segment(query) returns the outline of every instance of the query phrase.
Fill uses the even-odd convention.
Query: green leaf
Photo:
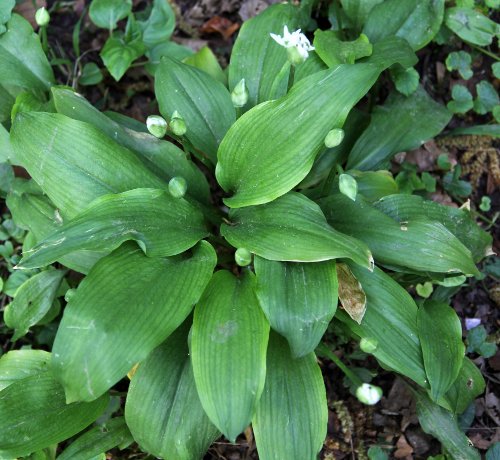
[[[124,147],[133,151],[148,169],[167,182],[174,177],[182,176],[188,184],[187,194],[202,202],[209,202],[209,188],[207,180],[201,171],[191,162],[187,158],[184,152],[170,142],[160,140],[151,135],[124,127],[96,109],[85,99],[72,91],[61,88],[53,88],[52,93],[55,106],[58,112],[71,118],[89,123]]]
[[[480,125],[468,127],[460,128],[454,128],[451,132],[446,133],[450,136],[463,135],[468,135],[489,136],[495,138],[500,138],[500,124],[488,124],[484,125]]]
[[[452,101],[448,102],[447,107],[454,113],[465,113],[473,108],[472,96],[468,89],[462,85],[458,84],[453,86],[452,91]]]
[[[6,353],[0,358],[0,391],[19,380],[21,380],[48,370],[51,356],[47,351],[24,349],[22,350],[13,350]]]
[[[388,195],[397,194],[398,192],[398,185],[389,171],[380,170],[382,171],[349,171],[349,174],[355,178],[358,186],[358,193],[364,197],[369,202],[374,202]]]
[[[356,30],[361,30],[367,19],[372,9],[377,5],[383,2],[385,0],[341,0],[341,3],[343,10],[348,18],[352,21],[353,25]]]
[[[439,30],[444,16],[444,0],[408,0],[404,1],[396,0],[387,0],[377,5],[370,11],[363,29],[363,32],[367,35],[371,42],[377,42],[384,38],[394,35],[406,39],[414,50],[419,50],[429,43]]]
[[[500,78],[500,62],[496,62],[491,65],[492,70],[493,74],[495,78]]]
[[[13,8],[16,4],[16,0],[4,0],[0,5],[0,34],[4,33],[6,30],[4,24],[8,22],[11,17]]]
[[[486,453],[485,459],[488,460],[497,460],[500,456],[500,442],[494,442],[496,443],[492,444]],[[487,0],[487,4],[488,4],[488,0]]]
[[[480,460],[481,457],[478,451],[474,448],[472,443],[458,427],[456,416],[450,412],[434,403],[422,391],[414,392],[416,403],[416,409],[420,424],[424,431],[439,440],[449,456],[455,460]]]
[[[108,401],[108,395],[104,395],[95,401],[88,403],[80,403],[66,404],[63,389],[49,370],[28,377],[13,383],[0,392],[0,412],[2,416],[0,420],[0,455],[9,458],[24,456],[67,439],[76,434],[93,422],[106,408]]]
[[[446,26],[450,29],[462,39],[467,42],[481,46],[486,46],[491,44],[494,36],[499,34],[499,25],[485,16],[475,9],[455,7],[446,9],[445,22]]]
[[[455,311],[446,304],[428,300],[420,306],[417,316],[417,323],[418,333],[422,349],[425,369],[429,381],[431,398],[436,402],[443,396],[457,378],[463,363],[465,352],[465,347],[461,339],[462,333],[460,321]]]
[[[62,221],[60,214],[54,206],[40,190],[33,190],[34,182],[20,182],[19,179],[14,182],[13,188],[7,198],[7,205],[17,225],[26,230],[30,231],[35,243],[38,242],[60,228]],[[70,269],[83,273],[87,273],[97,260],[107,253],[100,252],[83,251],[79,251],[63,257],[58,261]]]
[[[486,358],[489,358],[495,355],[496,351],[496,347],[495,343],[486,341],[488,338],[488,334],[484,326],[480,325],[469,330],[467,334],[467,341],[468,345],[467,350],[468,353],[474,352],[479,354]]]
[[[81,213],[26,252],[19,266],[21,268],[35,268],[47,265],[76,250],[112,251],[126,241],[135,240],[149,257],[164,257],[176,255],[187,250],[208,234],[201,212],[184,199],[175,198],[167,191],[155,189],[136,189],[127,192],[102,196],[94,201]]]
[[[465,357],[459,373],[456,379],[442,398],[437,403],[457,414],[462,414],[477,397],[484,392],[485,386],[485,382],[481,372],[471,360]]]
[[[30,327],[42,320],[51,307],[65,273],[63,270],[47,270],[35,275],[22,284],[17,291],[14,299],[8,307],[9,311],[8,316],[5,312],[4,321],[9,328],[15,329],[15,333],[11,341],[16,341],[28,332]]]
[[[168,41],[173,33],[175,28],[175,14],[168,0],[154,0],[150,15],[146,21],[140,21],[139,24],[142,30],[142,40],[147,49],[151,49],[157,45]]]
[[[132,152],[122,147],[89,124],[74,120],[59,114],[39,113],[18,114],[11,131],[11,141],[16,155],[32,177],[40,186],[59,210],[64,218],[71,218],[80,212],[97,197],[111,193],[116,193],[142,187],[167,188],[166,184],[143,166]]]
[[[338,38],[338,33],[332,30],[324,31],[319,29],[315,31],[314,45],[316,52],[325,63],[330,67],[340,64],[353,64],[358,59],[372,55],[372,46],[365,34],[361,34],[356,40],[347,42],[343,41]]]
[[[257,16],[243,23],[233,47],[230,64],[228,70],[229,88],[231,92],[244,77],[249,93],[249,98],[246,107],[250,108],[269,99],[283,96],[287,91],[287,79],[285,79],[274,85],[276,77],[288,62],[287,53],[285,49],[279,45],[271,38],[270,33],[282,34],[285,23],[291,31],[300,27],[303,20],[300,15],[300,9],[291,4],[276,4],[267,8]]]
[[[130,14],[132,7],[132,0],[92,0],[89,10],[89,16],[93,23],[99,27],[112,30],[116,27],[118,21],[125,18]]]
[[[474,102],[474,109],[477,113],[481,114],[485,114],[492,111],[496,106],[500,104],[500,99],[497,91],[493,85],[485,80],[476,85],[477,98]]]
[[[101,82],[103,78],[102,72],[96,64],[92,62],[88,62],[90,63],[85,64],[82,70],[82,73],[78,81],[79,84],[84,86],[95,85]]]
[[[471,56],[468,52],[462,51],[458,51],[452,52],[447,56],[445,63],[448,70],[449,71],[457,70],[462,78],[468,80],[473,76],[473,72],[471,68],[472,60]]]
[[[187,343],[188,323],[179,328],[160,346],[151,353],[139,366],[131,381],[126,400],[125,415],[130,430],[141,448],[157,457],[187,460],[202,458],[212,442],[221,434],[211,422],[202,407],[196,388]]]
[[[263,389],[266,375],[266,353],[269,331],[269,325],[259,305],[255,291],[255,276],[247,271],[240,280],[227,271],[219,271],[215,273],[195,309],[191,343],[191,356],[195,381],[199,396],[204,409],[213,423],[232,443],[250,422]]]
[[[265,205],[231,210],[229,216],[231,224],[222,224],[221,233],[234,247],[243,247],[259,256],[269,260],[273,260],[297,262],[316,262],[339,258],[351,258],[354,262],[369,268],[372,268],[372,257],[370,251],[362,242],[336,231],[328,225],[324,216],[318,205],[299,193],[291,192],[276,200]]]
[[[342,309],[337,309],[336,318],[345,323],[352,333],[359,337],[372,341],[378,345],[372,353],[384,366],[410,378],[423,387],[428,386],[423,361],[420,343],[417,333],[417,306],[409,294],[395,281],[381,270],[377,268],[372,272],[349,263],[349,267],[362,286],[367,298],[366,312],[361,323],[357,325]]]
[[[276,262],[256,257],[254,263],[255,271],[257,278],[257,294],[262,308],[272,328],[278,332],[287,339],[294,358],[305,356],[313,351],[319,343],[335,313],[337,305],[338,289],[336,266],[334,261],[315,263],[304,263]]]
[[[442,205],[436,202],[430,200],[426,200],[419,196],[413,195],[401,195],[403,194],[384,197],[379,201],[373,204],[376,208],[399,222],[409,221],[423,215],[432,221],[440,222],[443,225],[461,241],[472,253],[475,262],[478,262],[491,253],[492,236],[481,228],[475,221],[470,212],[464,209],[460,209]]]
[[[158,101],[161,114],[170,121],[174,111],[178,111],[185,121],[187,128],[185,136],[194,147],[202,152],[215,164],[218,146],[229,128],[234,122],[236,117],[230,94],[223,84],[213,78],[205,72],[194,67],[164,56],[161,61],[155,75],[155,91]]]
[[[425,141],[434,137],[442,131],[451,119],[451,115],[446,108],[432,99],[421,86],[411,96],[406,97],[393,91],[383,106],[377,106],[373,112],[370,124],[360,137],[354,146],[348,158],[347,169],[373,170],[378,168],[393,157],[396,153],[414,149],[422,145]]]
[[[419,83],[419,73],[412,67],[405,69],[400,66],[395,66],[391,71],[391,77],[393,81],[398,92],[406,96],[410,96],[412,94],[417,90]]]
[[[30,23],[17,14],[13,14],[10,20],[7,24],[7,30],[4,34],[0,35],[0,61],[2,64],[0,67],[0,84],[12,85],[13,83],[17,86],[31,90],[35,90],[41,92],[48,90],[55,82],[53,73],[50,65],[43,51],[38,36],[34,33]]]
[[[389,36],[373,44],[373,51],[370,57],[362,59],[361,62],[369,63],[380,66],[381,68],[385,69],[397,64],[406,69],[415,65],[419,61],[415,53],[407,41],[402,38],[394,36]]]
[[[233,125],[224,138],[219,149],[216,176],[223,189],[234,193],[233,197],[224,199],[225,203],[232,208],[267,203],[283,195],[301,182],[311,169],[317,155],[324,147],[324,140],[329,131],[334,128],[341,128],[350,110],[366,93],[374,83],[380,71],[378,67],[365,64],[354,65],[343,65],[316,73],[302,80],[293,87],[287,95],[275,101],[267,102],[256,107],[245,114]]]
[[[226,86],[227,84],[227,75],[222,69],[217,59],[217,58],[208,46],[203,46],[200,50],[193,54],[187,57],[183,61],[184,63],[190,65],[206,72],[215,79],[219,81]]]
[[[132,63],[135,60],[144,54],[146,50],[145,46],[142,40],[141,31],[132,14],[130,15],[127,23],[127,27],[124,34],[117,32],[113,35],[109,37],[101,51],[100,55],[106,67],[116,81],[120,80]]]
[[[360,197],[355,202],[340,194],[336,194],[321,200],[320,204],[328,221],[335,229],[360,240],[366,243],[372,252],[376,262],[387,265],[393,268],[404,267],[413,270],[425,272],[448,273],[460,272],[468,275],[479,273],[473,261],[471,253],[443,224],[429,219],[422,213],[407,220],[398,221],[386,215]]]
[[[53,366],[58,377],[64,385],[68,402],[79,400],[93,400],[126,375],[133,365],[142,360],[185,320],[209,280],[216,262],[214,249],[207,242],[201,242],[193,251],[192,256],[183,255],[170,258],[147,258],[135,244],[127,243],[98,262],[82,282],[68,303],[53,346]]]
[[[192,49],[186,46],[177,44],[176,42],[168,41],[159,44],[152,48],[146,51],[146,55],[150,61],[145,64],[145,68],[153,77],[160,62],[162,57],[166,56],[181,61],[195,52]]]
[[[126,445],[130,444],[133,440],[128,428],[123,417],[117,417],[111,419],[104,424],[93,428],[89,430],[74,441],[57,457],[57,460],[88,460],[117,446]]]
[[[328,414],[325,388],[320,368],[313,353],[298,359],[293,359],[286,341],[277,334],[271,334],[267,356],[267,372],[265,386],[252,423],[260,460],[275,460],[279,459],[296,460],[315,459],[321,448],[326,437]]]

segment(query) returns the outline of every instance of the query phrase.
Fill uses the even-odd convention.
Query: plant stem
[[[339,368],[352,383],[356,387],[362,386],[364,382],[345,365],[325,344],[321,343],[316,350],[320,356],[322,355],[329,359]]]
[[[497,61],[500,61],[500,58],[495,54],[485,49],[475,45],[469,43],[469,47],[470,46],[474,49],[484,54]]]

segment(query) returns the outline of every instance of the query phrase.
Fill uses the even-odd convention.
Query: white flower
[[[283,36],[278,35],[270,33],[271,37],[279,44],[284,47],[288,49],[295,49],[302,60],[303,61],[308,58],[309,52],[315,49],[310,43],[306,36],[301,32],[301,28],[291,33],[290,33],[287,26],[285,24],[284,29]]]

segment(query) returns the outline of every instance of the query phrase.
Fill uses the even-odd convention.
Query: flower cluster
[[[309,56],[309,52],[315,49],[311,44],[307,37],[302,33],[300,29],[290,33],[287,26],[285,24],[284,29],[283,36],[271,33],[271,37],[279,44],[289,50],[289,57],[296,57],[292,60],[292,64],[297,64],[306,60]]]

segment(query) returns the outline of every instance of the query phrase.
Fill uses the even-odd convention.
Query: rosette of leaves
[[[373,354],[382,365],[409,378],[428,407],[451,414],[447,433],[457,429],[454,414],[463,412],[485,385],[478,370],[465,356],[457,316],[441,299],[430,299],[418,307],[405,288],[411,282],[442,282],[450,277],[478,275],[476,265],[487,253],[492,239],[474,223],[467,211],[446,207],[417,196],[398,194],[398,185],[387,171],[369,170],[371,166],[385,164],[396,152],[417,146],[443,129],[449,120],[448,111],[430,98],[421,87],[407,98],[397,93],[375,111],[369,123],[359,123],[358,105],[384,70],[396,64],[408,69],[417,62],[411,46],[400,36],[380,36],[369,30],[376,39],[372,51],[351,56],[351,63],[337,63],[314,54],[292,73],[287,65],[287,52],[269,37],[282,31],[284,21],[294,30],[306,24],[305,12],[296,6],[277,4],[243,25],[228,70],[229,88],[206,73],[174,59],[163,58],[155,74],[155,90],[161,114],[169,122],[183,120],[186,130],[182,136],[170,131],[164,140],[134,129],[125,117],[108,117],[69,89],[53,87],[48,106],[19,109],[11,127],[9,142],[18,162],[30,173],[31,181],[16,180],[8,199],[10,210],[32,237],[18,269],[43,268],[57,261],[85,275],[65,307],[51,354],[7,355],[0,360],[0,369],[14,367],[17,374],[0,393],[0,456],[11,458],[44,449],[78,433],[103,413],[110,390],[128,374],[131,378],[123,419],[112,419],[106,432],[93,428],[71,444],[68,459],[79,449],[92,456],[134,439],[142,449],[160,458],[199,459],[221,433],[233,442],[251,423],[261,459],[315,459],[326,436],[327,412],[326,393],[315,351],[331,321],[337,321],[353,338],[369,340]],[[230,93],[244,77],[249,95],[247,105],[234,109]],[[337,171],[341,165],[357,185],[355,194],[343,195]],[[324,139],[334,129],[345,129],[346,136],[338,147],[326,148]],[[235,249],[252,256],[254,262],[239,268],[231,257]],[[182,176],[187,192],[171,194],[168,182]],[[29,406],[23,401],[31,391],[36,395]],[[430,39],[426,36],[414,41],[414,48]],[[212,194],[207,175],[219,188]],[[241,265],[251,260],[239,257]]]

